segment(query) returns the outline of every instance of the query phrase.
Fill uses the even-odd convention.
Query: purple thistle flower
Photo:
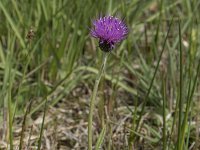
[[[104,16],[106,17],[101,17],[97,20],[93,21],[93,26],[94,26],[90,31],[91,36],[99,39],[99,46],[102,51],[108,52],[112,50],[115,46],[115,44],[120,42],[125,39],[128,33],[128,29],[125,23],[119,19],[115,17],[111,16]]]

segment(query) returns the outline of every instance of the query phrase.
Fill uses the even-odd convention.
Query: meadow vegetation
[[[90,99],[96,76],[101,65],[103,53],[98,47],[98,41],[89,35],[92,21],[100,16],[111,15],[116,16],[124,20],[129,29],[128,37],[109,54],[105,70],[101,79],[95,103],[93,122],[93,145],[95,149],[116,150],[174,150],[189,150],[200,149],[200,86],[199,82],[200,72],[200,30],[199,26],[200,14],[200,0],[194,0],[64,0],[0,0],[0,149],[12,150],[17,149],[71,150],[88,149],[87,129]]]

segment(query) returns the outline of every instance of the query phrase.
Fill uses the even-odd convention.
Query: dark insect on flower
[[[100,39],[99,40],[99,46],[102,51],[107,52],[111,51],[115,46],[115,44],[120,42],[125,39],[128,33],[128,29],[125,23],[119,19],[115,17],[111,16],[104,16],[106,17],[101,17],[97,20],[93,21],[93,27],[94,28],[90,29],[90,33],[92,37]]]

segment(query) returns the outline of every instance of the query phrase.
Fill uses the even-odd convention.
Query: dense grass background
[[[90,37],[89,32],[92,20],[100,16],[111,14],[124,19],[130,30],[128,38],[118,46],[109,56],[104,76],[99,88],[94,121],[94,145],[105,123],[106,125],[106,135],[103,139],[102,149],[110,150],[135,149],[179,149],[200,149],[199,133],[200,127],[200,99],[199,91],[200,51],[199,40],[200,35],[199,20],[200,0],[186,0],[57,0],[0,0],[0,7],[0,137],[0,149],[32,149],[87,149],[87,123],[89,100],[94,84],[94,80],[100,66],[102,58],[102,53],[98,48],[98,41]]]

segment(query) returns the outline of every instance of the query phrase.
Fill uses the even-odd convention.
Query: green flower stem
[[[106,64],[107,58],[109,53],[104,53],[103,60],[101,67],[96,78],[94,87],[90,102],[89,118],[88,119],[88,149],[91,150],[92,150],[92,133],[93,135],[92,130],[93,114],[95,101],[97,93],[100,80],[104,71],[105,66]]]

